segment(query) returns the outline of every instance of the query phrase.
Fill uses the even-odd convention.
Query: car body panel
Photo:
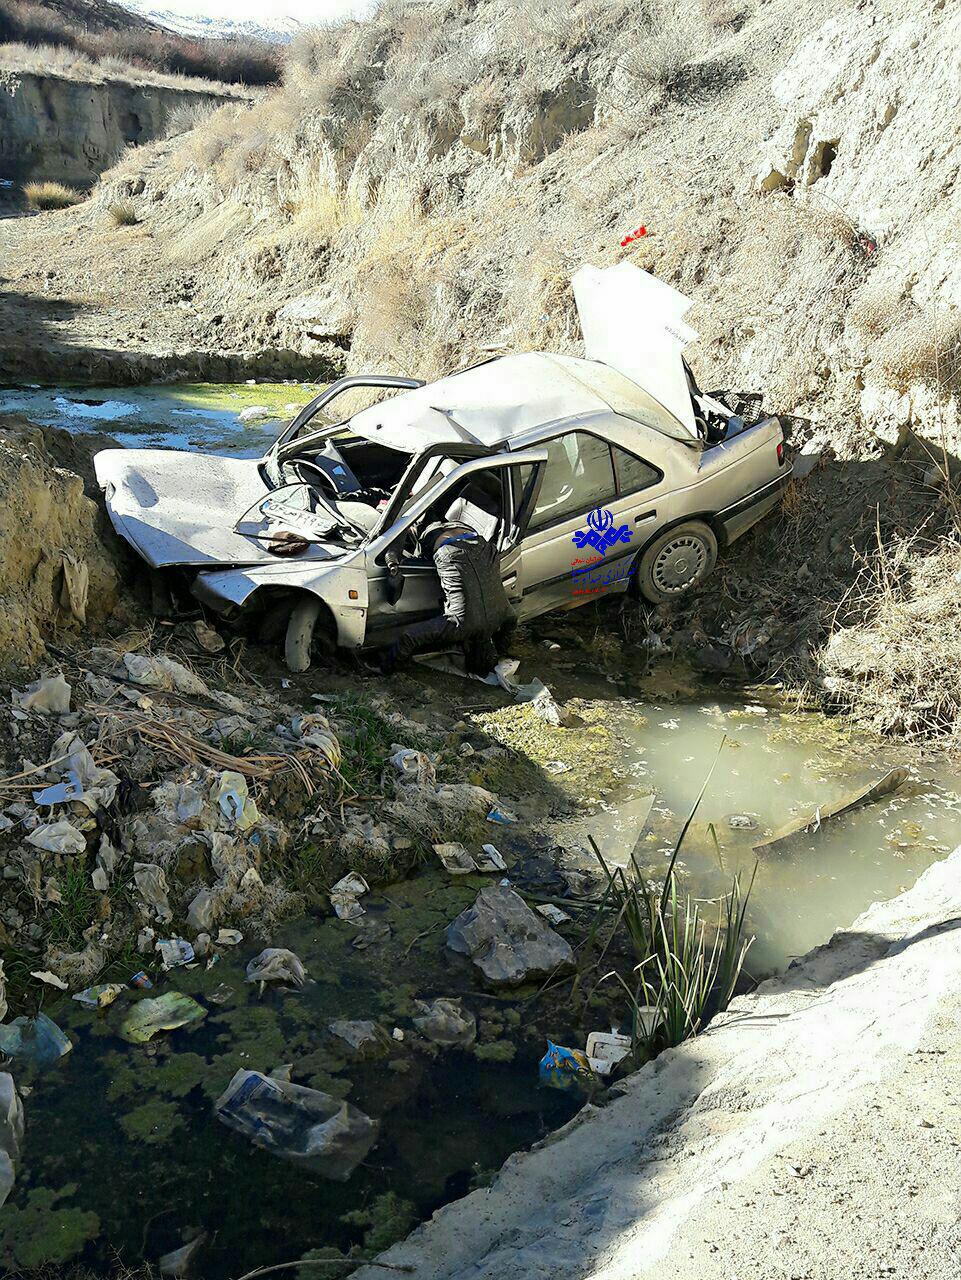
[[[306,592],[324,601],[343,647],[383,644],[412,622],[435,615],[444,607],[436,571],[421,555],[418,531],[432,521],[463,519],[499,546],[504,586],[520,618],[583,603],[597,591],[626,591],[639,558],[653,539],[684,520],[708,521],[723,546],[741,535],[776,504],[790,475],[779,420],[770,417],[747,427],[722,404],[698,392],[681,352],[693,333],[681,319],[690,304],[681,294],[626,263],[601,271],[584,267],[574,280],[588,360],[539,352],[504,356],[425,385],[413,379],[374,375],[340,379],[302,410],[260,462],[161,450],[110,450],[94,459],[113,524],[151,566],[183,570],[197,599],[226,616],[267,606],[271,598]],[[342,421],[314,429],[317,414],[342,392],[362,386],[398,393]],[[276,558],[263,535],[277,526],[307,535],[308,547],[290,558]]]

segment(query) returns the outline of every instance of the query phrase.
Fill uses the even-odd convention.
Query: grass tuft
[[[64,184],[52,180],[42,182],[31,182],[24,185],[23,190],[24,195],[31,207],[40,210],[54,210],[66,208],[81,202],[83,196],[76,190]]]
[[[111,203],[108,212],[115,226],[130,226],[137,225],[139,221],[134,204],[129,200],[119,200]]]

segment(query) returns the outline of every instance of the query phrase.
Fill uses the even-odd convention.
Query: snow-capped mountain
[[[289,42],[300,26],[296,19],[280,14],[259,20],[234,21],[228,18],[216,18],[197,13],[187,14],[164,8],[150,0],[113,0],[122,8],[179,34],[190,37],[217,39],[238,38],[257,39],[277,43]]]

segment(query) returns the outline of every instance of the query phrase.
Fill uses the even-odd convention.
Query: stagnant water
[[[240,384],[161,384],[133,387],[0,388],[0,413],[20,413],[37,423],[76,431],[108,433],[126,447],[162,447],[185,450],[200,450],[240,457],[257,457],[264,453],[285,423],[320,389],[311,383],[250,383]]]
[[[484,1181],[511,1152],[528,1145],[576,1112],[580,1098],[539,1087],[536,1068],[546,1038],[582,1046],[586,1030],[624,1017],[613,983],[603,1003],[575,1015],[563,991],[528,1002],[497,998],[484,991],[468,963],[444,950],[444,927],[485,883],[479,876],[453,881],[433,866],[370,896],[369,914],[391,926],[390,937],[364,951],[351,947],[352,928],[315,914],[279,927],[268,941],[299,953],[315,981],[302,992],[259,991],[244,982],[243,967],[263,942],[250,938],[211,969],[177,969],[160,985],[194,994],[208,1010],[204,1023],[132,1047],[117,1034],[132,995],[99,1014],[66,999],[48,1000],[47,1010],[71,1037],[74,1050],[55,1067],[29,1080],[27,1152],[15,1191],[0,1217],[0,1264],[79,1258],[106,1274],[116,1254],[131,1266],[179,1246],[188,1231],[208,1234],[197,1273],[220,1280],[321,1247],[379,1246],[389,1234]],[[792,713],[758,695],[698,684],[682,671],[661,668],[648,676],[629,654],[614,660],[586,644],[575,620],[555,617],[534,626],[561,646],[550,652],[537,646],[520,673],[545,679],[559,698],[601,703],[616,737],[620,778],[609,788],[585,770],[560,772],[552,781],[568,802],[548,836],[590,867],[589,832],[612,863],[626,865],[632,851],[645,877],[662,878],[672,846],[715,758],[714,771],[678,860],[683,886],[710,906],[739,870],[746,879],[758,865],[747,929],[758,936],[747,965],[753,977],[772,972],[851,922],[867,905],[909,886],[921,870],[961,841],[961,788],[951,768],[873,741],[815,714]],[[215,1120],[212,1104],[238,1066],[267,1070],[292,1062],[294,1080],[349,1098],[382,1124],[379,1142],[347,1184],[333,1183],[257,1149]],[[82,397],[145,405],[136,422],[58,416],[55,393],[36,393],[28,412],[34,418],[120,433],[125,442],[256,454],[279,426],[237,424],[238,403],[268,403],[265,388],[202,389],[203,409],[221,416],[180,422],[189,388],[106,389]],[[833,801],[899,763],[911,765],[912,778],[897,794],[839,818],[781,848],[756,855],[752,847],[768,830]],[[431,1048],[410,1032],[415,997],[458,996],[479,1020],[478,1046],[472,1050]],[[405,1034],[372,1059],[356,1055],[327,1031],[335,1018],[372,1018]],[[518,880],[531,852],[521,836],[503,828],[496,840]],[[507,698],[475,686],[453,700],[491,708]],[[424,671],[422,679],[450,697],[451,683]],[[313,389],[275,388],[291,402]]]

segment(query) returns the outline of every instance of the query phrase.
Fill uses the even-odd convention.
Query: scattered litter
[[[571,921],[571,916],[555,905],[548,903],[536,905],[535,910],[553,925],[557,925]]]
[[[487,843],[482,845],[482,855],[475,857],[476,867],[478,871],[485,873],[498,872],[507,870],[507,865],[503,857],[493,844]]]
[[[152,989],[153,983],[145,971],[141,970],[134,974],[129,980],[128,986],[139,989]]]
[[[438,998],[432,1001],[417,1000],[416,1005],[420,1015],[413,1017],[413,1024],[426,1038],[439,1045],[470,1048],[476,1040],[476,1019],[472,1013],[463,1010],[459,999]]]
[[[573,953],[569,943],[554,931],[509,887],[498,885],[482,889],[473,905],[461,913],[448,927],[446,934],[447,948],[468,956],[490,982],[500,985],[514,985],[568,971],[573,967]]]
[[[378,942],[385,940],[391,936],[391,926],[386,922],[369,923],[359,926],[358,932],[352,940],[351,945],[354,949],[363,950]]]
[[[163,655],[153,656],[129,652],[123,655],[123,664],[126,669],[128,677],[134,684],[149,688],[201,696],[208,693],[207,685],[185,666]]]
[[[186,922],[189,928],[198,934],[213,928],[217,916],[221,909],[220,896],[213,890],[204,887],[197,893],[190,903],[186,917]]]
[[[404,1041],[405,1037],[404,1031],[398,1027],[394,1027],[392,1033],[392,1039],[395,1041],[400,1042]]]
[[[345,1182],[375,1144],[378,1124],[351,1104],[320,1091],[269,1077],[258,1072],[240,1069],[236,1073],[215,1105],[218,1119],[248,1138],[253,1144],[281,1157],[297,1160],[311,1160],[320,1176]]]
[[[3,1072],[0,1076],[0,1208],[2,1208],[15,1182],[15,1174],[24,1133],[24,1120],[22,1103],[13,1078],[9,1073]]]
[[[46,970],[44,971],[32,971],[30,976],[35,978],[62,991],[67,990],[68,984],[56,974]]]
[[[507,811],[503,811],[493,806],[488,813],[486,820],[495,823],[505,825],[518,822],[516,816]]]
[[[208,995],[208,1000],[218,1006],[226,1004],[230,1000],[234,993],[232,988],[225,982],[218,985],[213,992]]]
[[[329,1023],[329,1030],[333,1035],[347,1043],[353,1049],[359,1051],[369,1048],[382,1048],[390,1042],[385,1032],[376,1022],[368,1020],[337,1020]]]
[[[434,764],[425,753],[393,744],[391,750],[390,760],[394,767],[401,783],[416,783],[422,785],[434,785],[436,773]]]
[[[62,854],[79,854],[86,850],[86,840],[80,831],[64,818],[55,823],[39,826],[27,835],[26,842],[45,851]]]
[[[590,1066],[594,1072],[600,1075],[609,1075],[622,1060],[629,1055],[632,1049],[631,1037],[613,1031],[609,1033],[593,1032],[588,1035],[585,1050]]]
[[[32,793],[34,803],[41,807],[48,807],[69,802],[80,799],[83,794],[83,789],[78,776],[74,771],[70,771],[70,775],[66,781],[50,785]]]
[[[161,1275],[169,1277],[173,1280],[183,1280],[187,1275],[194,1256],[207,1240],[207,1235],[204,1231],[186,1244],[160,1257],[156,1264]]]
[[[343,920],[353,921],[366,913],[358,901],[359,897],[369,891],[369,886],[362,876],[355,872],[350,872],[336,883],[329,892],[330,901],[338,917]]]
[[[234,946],[243,941],[244,935],[238,930],[230,928],[221,928],[218,933],[215,941],[218,946]]]
[[[812,827],[817,831],[829,819],[839,816],[863,804],[869,803],[887,796],[900,788],[910,775],[909,768],[901,767],[891,770],[878,780],[848,794],[840,800],[825,806],[819,806],[814,812],[788,823],[777,830],[769,837],[753,845],[754,851],[767,850]]]
[[[23,1058],[40,1067],[51,1065],[71,1050],[72,1044],[59,1027],[41,1011],[35,1017],[19,1016],[8,1024],[0,1025],[0,1053],[15,1058]]]
[[[225,643],[221,636],[211,626],[199,618],[192,623],[193,636],[204,651],[211,654],[221,653],[225,648]]]
[[[564,761],[557,760],[548,761],[545,767],[548,772],[553,775],[558,775],[570,771],[572,766]]]
[[[169,904],[166,878],[163,870],[160,866],[150,863],[134,863],[134,879],[138,890],[145,904],[153,909],[159,921],[166,922],[172,920],[172,911]]]
[[[118,850],[114,847],[106,834],[102,834],[96,858],[96,864],[98,869],[102,870],[108,879],[112,876],[119,854]]]
[[[72,688],[60,674],[43,678],[27,686],[25,691],[12,690],[13,699],[18,706],[26,710],[35,710],[45,714],[60,715],[69,713]]]
[[[191,997],[179,991],[169,991],[158,997],[143,999],[133,1006],[121,1025],[120,1034],[127,1041],[133,1043],[146,1043],[158,1032],[173,1030],[203,1020],[207,1011]]]
[[[250,983],[257,982],[275,982],[287,984],[302,988],[308,980],[308,973],[301,960],[291,950],[280,948],[267,948],[247,964],[245,980]]]
[[[139,931],[137,939],[137,950],[142,953],[146,953],[154,950],[155,931],[151,926],[146,926]]]
[[[747,814],[732,814],[728,816],[728,824],[731,829],[740,830],[756,830],[758,826],[758,822],[754,816]]]
[[[174,939],[158,940],[156,944],[156,950],[160,952],[162,967],[165,971],[188,964],[196,958],[194,948],[189,942],[175,937]]]
[[[589,1088],[595,1079],[586,1054],[579,1050],[559,1046],[548,1040],[548,1049],[539,1064],[539,1075],[541,1082],[547,1086],[567,1091],[574,1089]]]
[[[452,875],[461,875],[473,873],[476,869],[475,860],[463,844],[455,843],[442,843],[433,845],[434,850],[446,870]]]
[[[95,985],[73,995],[72,999],[78,1002],[85,1007],[98,1008],[104,1008],[113,1003],[120,994],[125,990],[121,984],[109,983]]]
[[[259,823],[261,819],[255,801],[250,797],[247,781],[241,773],[226,771],[221,774],[218,782],[211,792],[211,801],[216,803],[223,815],[234,823],[239,831],[246,832]]]
[[[529,702],[536,715],[545,722],[556,727],[563,727],[571,722],[571,714],[556,702],[547,686],[539,678],[534,678],[531,682],[518,688],[515,694],[515,702],[520,703]]]

